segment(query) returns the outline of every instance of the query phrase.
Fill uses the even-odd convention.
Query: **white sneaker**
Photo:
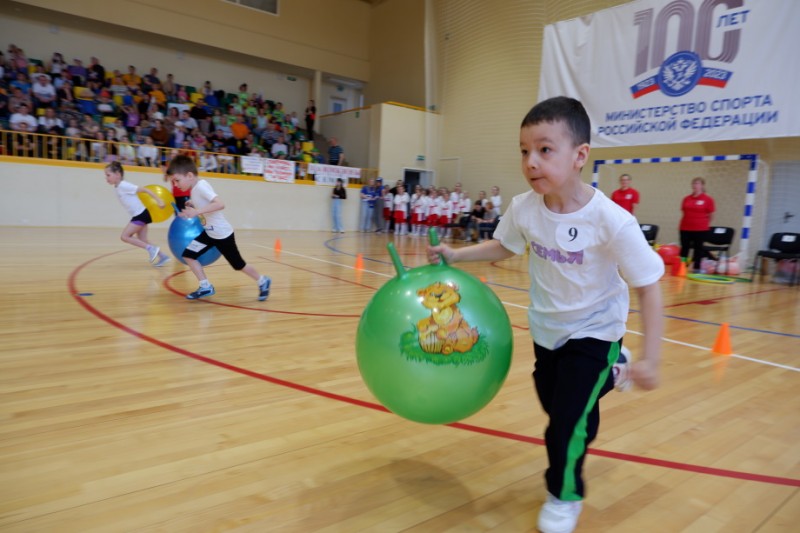
[[[149,255],[149,260],[152,264],[153,263],[159,255],[160,249],[158,246],[151,245],[147,245],[146,249]]]
[[[630,390],[633,384],[630,375],[630,363],[632,359],[632,355],[629,349],[623,346],[622,346],[620,350],[618,361],[613,365],[612,370],[615,388],[620,392],[624,392]]]
[[[542,507],[538,518],[537,529],[542,533],[569,533],[573,532],[577,524],[579,516],[582,510],[582,501],[563,501],[556,498],[548,492],[546,501]]]

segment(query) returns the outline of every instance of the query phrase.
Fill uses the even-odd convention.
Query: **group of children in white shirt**
[[[446,187],[425,189],[418,185],[410,196],[403,185],[397,185],[395,195],[387,187],[383,194],[383,205],[384,231],[388,233],[393,221],[395,235],[406,235],[410,232],[411,236],[425,236],[429,227],[436,228],[440,238],[450,238],[452,234],[452,224],[462,217],[469,217],[473,206],[468,193],[462,193],[460,184],[457,184],[455,190],[450,192]],[[492,189],[491,203],[499,214],[502,201],[498,189],[495,185]],[[484,203],[489,199],[484,198],[479,199]]]

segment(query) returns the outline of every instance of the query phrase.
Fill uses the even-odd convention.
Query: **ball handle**
[[[440,243],[438,235],[436,228],[431,227],[428,231],[430,246],[438,246]],[[440,253],[439,255],[440,259],[440,265],[447,265],[446,259],[445,259],[444,255]]]

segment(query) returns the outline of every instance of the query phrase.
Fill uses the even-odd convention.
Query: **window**
[[[268,13],[274,15],[278,15],[278,4],[279,0],[222,0],[224,1]]]

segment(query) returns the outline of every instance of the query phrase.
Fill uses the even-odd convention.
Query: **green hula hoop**
[[[734,278],[725,276],[718,275],[702,274],[697,274],[693,273],[691,274],[687,274],[686,278],[694,281],[717,284],[731,284],[736,281]]]

